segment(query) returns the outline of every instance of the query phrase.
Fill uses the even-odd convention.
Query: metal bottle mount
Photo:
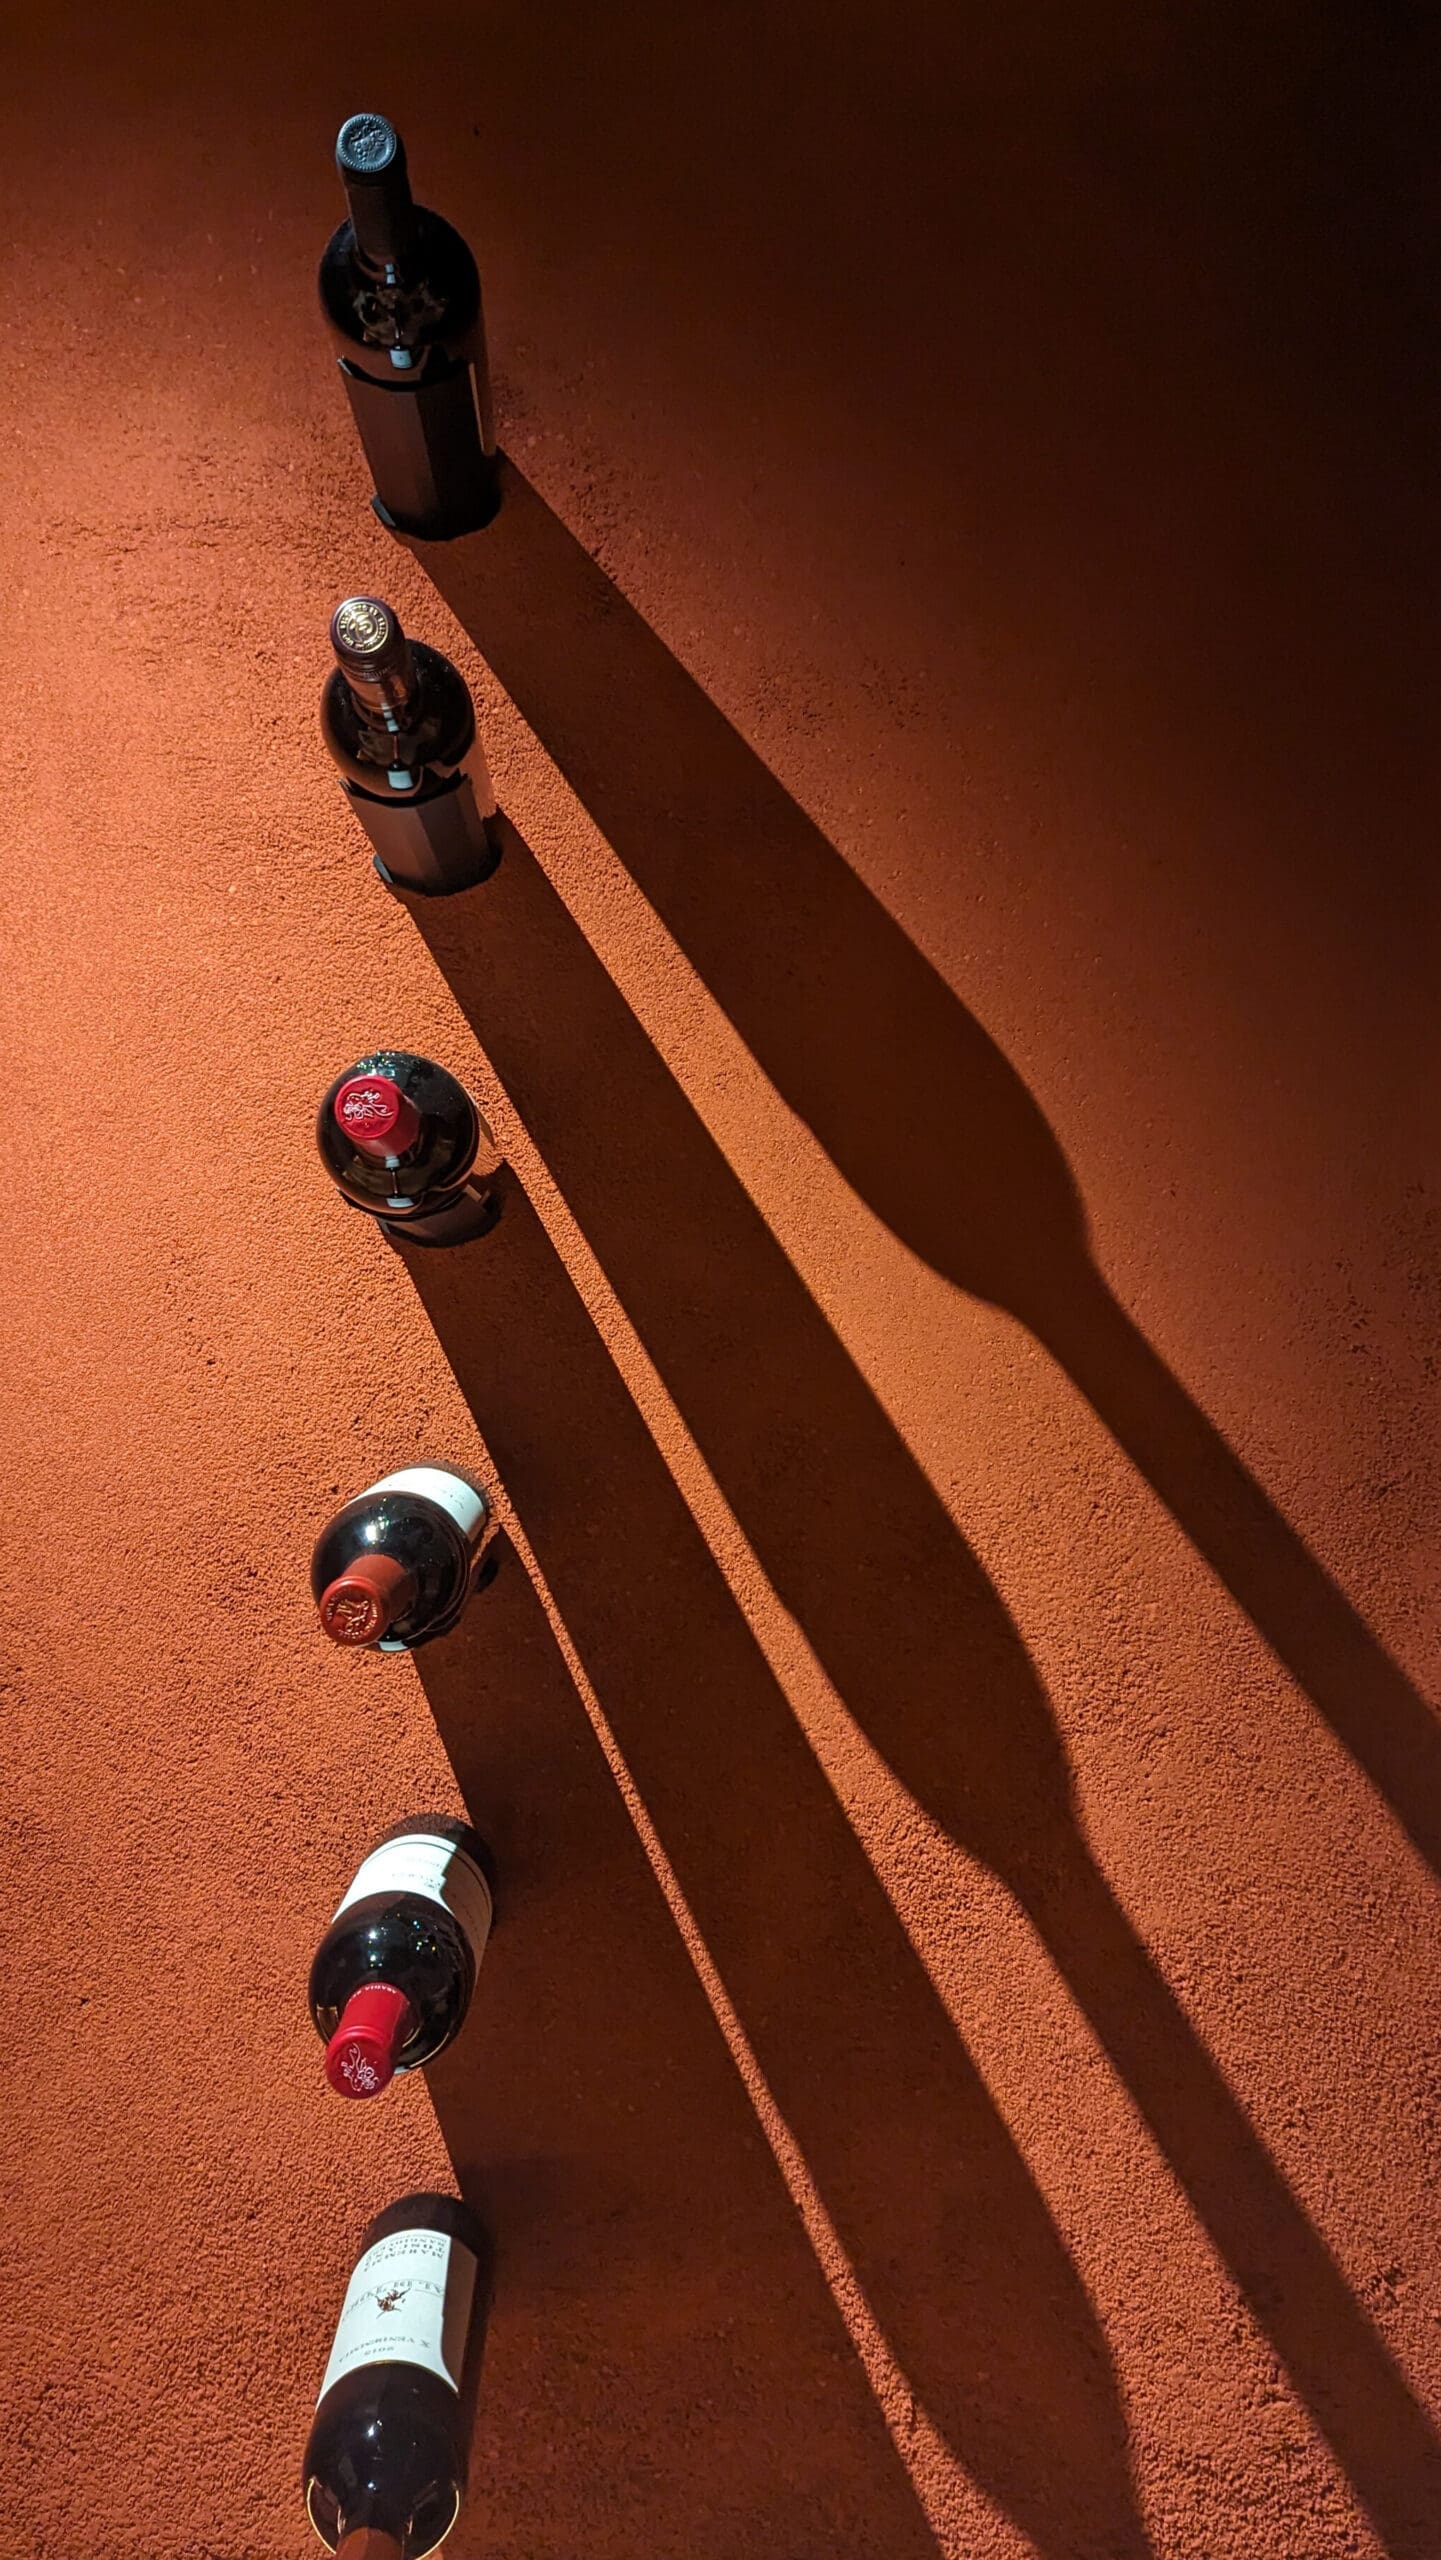
[[[485,451],[473,364],[468,362],[430,381],[408,386],[399,371],[394,384],[376,381],[340,357],[339,366],[375,486],[374,510],[387,528],[420,540],[445,539],[479,530],[493,519],[499,503],[495,454]]]
[[[502,1196],[491,1185],[492,1177],[485,1179],[470,1175],[462,1186],[443,1195],[439,1205],[423,1215],[404,1218],[387,1218],[382,1210],[364,1208],[360,1202],[343,1195],[345,1205],[362,1215],[372,1217],[389,1241],[427,1246],[448,1246],[466,1243],[489,1234],[501,1214]]]
[[[377,872],[387,886],[424,896],[446,895],[475,886],[491,876],[501,855],[491,816],[481,812],[470,773],[460,772],[450,786],[420,799],[387,801],[348,780],[341,780],[353,810],[374,848]]]
[[[431,1246],[461,1245],[489,1234],[501,1213],[501,1197],[485,1183],[472,1176],[459,1192],[449,1196],[444,1204],[423,1217],[398,1220],[379,1219],[382,1231],[392,1243]]]

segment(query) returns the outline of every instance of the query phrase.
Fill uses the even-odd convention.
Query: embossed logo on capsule
[[[383,1085],[364,1085],[356,1083],[347,1090],[341,1099],[341,1113],[345,1127],[364,1132],[388,1132],[397,1116],[394,1094]]]
[[[325,1613],[325,1628],[332,1636],[346,1642],[369,1642],[380,1628],[382,1621],[381,1612],[371,1595],[347,1591],[329,1598]]]
[[[342,604],[335,616],[335,636],[339,645],[355,654],[372,654],[383,648],[391,636],[392,619],[383,606],[371,599],[353,598]]]

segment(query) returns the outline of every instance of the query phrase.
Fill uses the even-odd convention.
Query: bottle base
[[[478,857],[462,875],[447,879],[443,884],[432,885],[398,878],[390,872],[378,853],[372,857],[374,870],[384,886],[401,899],[419,896],[428,900],[462,894],[490,880],[501,860],[502,846],[490,820],[484,822],[486,854]]]
[[[468,509],[463,520],[444,520],[421,527],[404,523],[392,515],[378,494],[372,493],[371,505],[376,518],[386,530],[404,542],[429,544],[461,539],[484,530],[494,521],[500,510],[501,496],[498,473],[492,465],[490,489],[474,510]]]

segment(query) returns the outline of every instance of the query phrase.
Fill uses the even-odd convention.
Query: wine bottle
[[[440,651],[408,638],[393,607],[378,598],[356,595],[343,600],[331,618],[330,639],[336,662],[322,693],[320,729],[340,773],[342,786],[374,849],[375,867],[385,884],[423,895],[445,894],[474,886],[493,872],[500,853],[494,792],[477,734],[472,698],[461,674]]]
[[[368,1054],[336,1079],[323,1098],[317,1117],[317,1141],[322,1160],[347,1203],[376,1217],[388,1234],[426,1244],[455,1244],[487,1232],[499,1211],[496,1196],[474,1170],[483,1147],[495,1167],[499,1160],[493,1138],[476,1105],[455,1078],[429,1059],[387,1048]]]
[[[412,2070],[433,2059],[456,2035],[465,2017],[494,1917],[493,1864],[480,1837],[465,1823],[438,1815],[398,1823],[363,1860],[315,1953],[308,1985],[312,2018],[326,2046],[325,2075],[339,2094],[363,2100],[380,2094],[396,2073]]]
[[[498,482],[479,276],[470,248],[448,223],[413,201],[402,139],[385,117],[365,112],[347,118],[337,139],[336,160],[349,212],[326,246],[319,272],[320,301],[374,484],[373,507],[387,528],[426,541],[475,531],[492,519],[498,503]]]
[[[405,1652],[450,1631],[472,1592],[491,1576],[492,1552],[482,1547],[491,1516],[487,1495],[472,1479],[449,1467],[416,1464],[388,1475],[348,1501],[320,1533],[311,1558],[311,1586],[323,1632],[336,1644]]]
[[[482,2347],[492,2257],[484,2228],[459,2198],[419,2193],[393,2204],[368,2226],[347,2289],[306,2448],[303,2471],[306,2510],[320,2539],[343,2560],[421,2560],[441,2544],[459,2514],[465,2486],[469,2411]]]

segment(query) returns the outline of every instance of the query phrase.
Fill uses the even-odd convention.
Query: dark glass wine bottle
[[[499,858],[495,795],[477,733],[472,698],[461,674],[441,652],[406,636],[394,608],[376,597],[354,596],[343,601],[330,620],[330,638],[337,662],[321,693],[321,731],[354,812],[372,843],[377,873],[386,884],[419,895],[441,895],[469,888],[489,877]]]
[[[422,2560],[442,2542],[458,2516],[465,2488],[469,2416],[482,2348],[492,2259],[485,2229],[459,2198],[424,2193],[398,2201],[369,2224],[346,2292],[304,2457],[303,2479],[307,2513],[322,2541],[343,2560]]]
[[[405,1652],[451,1630],[472,1591],[489,1579],[489,1552],[483,1546],[491,1515],[489,1501],[479,1484],[453,1468],[416,1464],[388,1475],[349,1500],[320,1533],[311,1558],[311,1586],[323,1631],[334,1643]]]
[[[452,226],[412,199],[402,138],[384,117],[364,112],[347,118],[337,140],[336,161],[349,213],[326,246],[319,272],[320,301],[374,484],[373,506],[386,527],[425,541],[475,531],[493,518],[499,497],[479,275],[471,251]]]
[[[474,1168],[483,1150],[493,1171],[499,1161],[493,1138],[476,1105],[455,1078],[433,1062],[410,1053],[387,1049],[368,1054],[336,1079],[323,1098],[317,1117],[317,1141],[322,1160],[348,1204],[377,1218],[388,1235],[427,1244],[459,1244],[488,1231],[498,1213],[498,1200]]]
[[[363,1860],[315,1954],[309,1981],[310,2014],[326,2046],[326,2076],[338,2093],[359,2100],[379,2095],[396,2073],[412,2070],[433,2059],[456,2035],[467,2012],[494,1917],[493,1866],[486,1845],[467,1824],[438,1815],[398,1823]]]

